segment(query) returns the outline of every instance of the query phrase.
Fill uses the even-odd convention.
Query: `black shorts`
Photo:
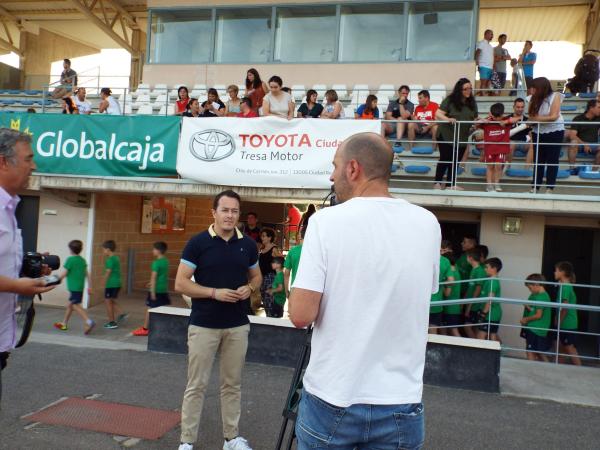
[[[460,314],[444,314],[444,321],[445,325],[454,327],[462,325],[462,315]]]
[[[526,345],[526,349],[529,351],[533,351],[546,352],[550,347],[547,337],[543,337],[536,334],[532,331],[526,329],[524,335],[525,333]]]
[[[155,295],[156,299],[154,300],[151,299],[150,293],[148,293],[147,298],[145,303],[150,309],[162,306],[170,305],[171,304],[170,299],[168,293],[156,293]]]
[[[490,322],[489,325],[489,333],[492,334],[496,334],[498,331],[499,327],[499,323],[497,322]],[[488,333],[488,322],[480,324],[477,328],[480,332],[481,331]]]
[[[430,313],[429,316],[429,325],[440,326],[442,325],[443,312],[439,312],[437,313]]]
[[[558,335],[561,344],[566,346],[571,345],[576,345],[578,336],[577,334],[570,331],[566,331],[560,330],[560,332]]]
[[[73,305],[82,303],[83,296],[83,292],[70,292],[70,295],[69,300],[72,305],[73,303]]]
[[[119,294],[120,288],[116,287],[118,288],[105,288],[105,299],[117,299]]]
[[[465,324],[466,323],[476,324],[480,322],[479,311],[470,311],[468,316],[465,320]]]

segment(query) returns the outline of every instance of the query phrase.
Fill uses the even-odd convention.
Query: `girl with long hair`
[[[359,106],[355,114],[355,119],[379,119],[379,110],[377,106],[377,102],[378,100],[376,96],[372,94],[368,95],[364,104]]]
[[[458,166],[466,157],[467,142],[470,128],[478,115],[478,108],[473,94],[472,83],[466,78],[461,78],[456,83],[451,94],[443,100],[435,116],[436,120],[447,122],[439,124],[437,135],[440,158],[436,168],[434,189],[443,189],[443,179],[446,175],[446,188],[463,191],[463,187],[456,186],[456,177]],[[457,132],[455,134],[455,124],[458,120],[468,122],[459,124]]]
[[[247,72],[245,83],[246,91],[245,89],[244,97],[250,98],[253,106],[254,111],[258,113],[259,110],[262,106],[263,99],[265,95],[269,92],[269,88],[265,82],[261,80],[261,78],[257,70],[251,67]]]
[[[535,166],[532,184],[531,193],[538,192],[543,184],[544,174],[546,175],[546,192],[551,193],[555,187],[561,147],[563,142],[565,132],[564,121],[561,111],[561,105],[563,97],[561,93],[554,92],[548,79],[544,77],[537,77],[531,84],[531,96],[529,104],[529,122],[542,122],[532,126],[533,130],[532,139],[534,146],[534,160]]]

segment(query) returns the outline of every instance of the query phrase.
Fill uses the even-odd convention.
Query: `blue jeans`
[[[358,404],[343,408],[332,405],[303,390],[300,402],[298,416],[296,421],[297,449],[302,450],[321,448],[341,450],[382,450],[421,449],[424,442],[424,409],[422,404],[382,405]]]

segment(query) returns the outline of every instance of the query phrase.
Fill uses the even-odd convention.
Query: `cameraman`
[[[15,212],[20,199],[16,194],[20,191],[27,188],[30,175],[36,168],[33,158],[30,136],[10,129],[0,128],[0,368],[4,369],[10,352],[17,343],[16,320],[17,295],[32,296],[46,292],[54,288],[44,286],[44,280],[28,278],[20,278],[20,274],[22,259],[22,243],[21,232],[18,227]],[[0,369],[0,400],[2,390]]]
[[[422,395],[430,296],[438,290],[439,254],[441,236],[439,223],[433,214],[422,208],[392,197],[388,189],[393,152],[383,137],[374,133],[359,133],[344,141],[336,152],[331,180],[340,204],[313,214],[304,240],[298,273],[291,293],[289,315],[295,327],[305,327],[314,322],[310,359],[304,377],[296,427],[299,450],[325,446],[333,448],[390,448],[419,449],[424,443],[424,425]]]

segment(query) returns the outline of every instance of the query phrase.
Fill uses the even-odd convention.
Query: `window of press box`
[[[330,6],[276,7],[277,18],[275,44],[274,61],[279,62],[303,63],[310,62],[333,62],[335,58],[335,49],[337,25],[336,12],[336,6]]]
[[[246,8],[244,9],[231,9],[217,10],[216,21],[215,54],[215,62],[222,63],[251,62],[255,63],[268,62],[270,57],[272,29],[271,8]]]
[[[178,64],[205,63],[210,61],[212,26],[212,10],[175,10],[173,11],[152,11],[151,30],[149,57],[149,63],[174,63]]]
[[[474,18],[472,1],[462,1],[456,2],[443,1],[439,2],[410,3],[409,8],[406,60],[426,61],[471,60],[473,52],[472,45],[473,22]]]
[[[339,53],[339,60],[343,62],[390,62],[399,61],[403,58],[404,20],[404,3],[382,4],[350,5],[341,7]]]

